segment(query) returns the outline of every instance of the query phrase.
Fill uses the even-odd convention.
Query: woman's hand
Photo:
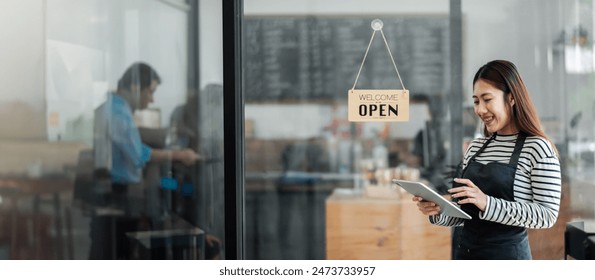
[[[440,212],[440,207],[436,203],[424,200],[423,199],[423,198],[418,196],[414,196],[412,200],[415,202],[421,212],[425,215],[438,215]]]
[[[469,179],[455,178],[454,181],[465,186],[456,187],[448,190],[452,197],[459,199],[458,204],[466,204],[470,203],[476,205],[480,211],[484,212],[487,204],[487,196],[471,181]]]

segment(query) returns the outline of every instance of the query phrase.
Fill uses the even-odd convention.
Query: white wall
[[[44,40],[43,15],[43,2],[38,0],[2,0],[0,4],[0,33],[2,37],[2,44],[0,44],[0,65],[2,69],[0,73],[0,82],[1,86],[0,102],[19,100],[38,107],[43,107],[43,102],[37,97],[43,88]]]
[[[223,58],[222,25],[222,0],[199,0],[199,48],[200,56],[199,60],[200,78],[200,87],[203,88],[209,84],[223,84]]]
[[[0,138],[5,138],[37,139],[45,137],[44,124],[45,101],[42,97],[44,90],[44,52],[43,1],[35,0],[1,0],[0,5],[0,34],[1,38],[0,51],[0,97]]]

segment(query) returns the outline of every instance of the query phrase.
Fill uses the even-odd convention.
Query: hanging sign
[[[381,20],[375,19],[371,24],[374,31],[371,38],[358,72],[352,89],[348,91],[348,120],[352,122],[382,122],[405,121],[409,121],[409,92],[405,87],[401,78],[387,41],[382,30],[383,24]],[[355,89],[358,80],[372,42],[377,31],[381,32],[383,38],[399,80],[403,89]]]
[[[405,121],[409,120],[409,90],[357,90],[351,89],[348,94],[348,120],[352,122],[358,122],[373,121],[378,122]]]

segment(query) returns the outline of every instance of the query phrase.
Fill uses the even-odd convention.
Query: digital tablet
[[[424,184],[420,182],[409,181],[393,179],[393,184],[401,187],[411,194],[415,196],[420,196],[425,200],[433,202],[439,205],[441,209],[441,214],[449,216],[462,218],[467,219],[472,219],[472,217],[466,213],[456,204],[448,200],[429,187]]]

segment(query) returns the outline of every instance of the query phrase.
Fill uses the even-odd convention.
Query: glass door
[[[448,109],[450,104],[452,59],[449,1],[433,1],[429,4],[410,1],[289,1],[284,2],[245,0],[244,8],[242,55],[245,137],[245,254],[247,259],[342,259],[450,258],[449,230],[445,228],[433,239],[437,242],[418,242],[414,234],[429,234],[430,230],[423,227],[423,217],[404,219],[408,215],[416,215],[409,197],[391,189],[390,178],[422,180],[442,193],[447,189],[448,179],[442,175],[450,169],[451,137],[451,113]],[[347,118],[348,90],[353,88],[360,65],[367,54],[356,89],[402,89],[401,84],[380,32],[370,44],[373,30],[370,23],[376,19],[382,20],[384,33],[404,85],[410,92],[410,117],[408,122],[349,122]],[[469,130],[474,129],[473,120],[469,120]]]

